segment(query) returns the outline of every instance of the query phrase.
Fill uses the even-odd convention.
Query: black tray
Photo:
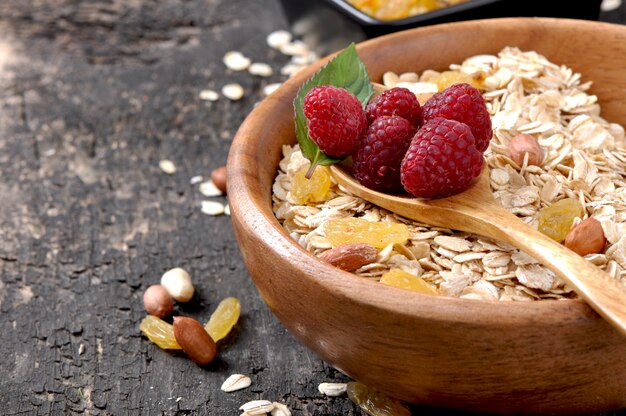
[[[579,1],[563,0],[475,0],[427,13],[393,21],[381,21],[359,11],[344,0],[280,0],[285,14],[295,34],[301,37],[320,54],[324,55],[343,48],[350,42],[355,42],[405,29],[421,26],[463,20],[470,20],[488,18],[526,16],[556,17],[595,20],[599,17],[601,0],[583,0]]]

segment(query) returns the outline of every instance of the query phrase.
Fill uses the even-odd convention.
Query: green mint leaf
[[[332,158],[319,151],[318,147],[309,136],[305,116],[303,112],[303,103],[306,93],[314,86],[330,85],[345,88],[357,97],[364,108],[374,92],[365,66],[357,54],[355,46],[353,42],[345,49],[331,60],[300,88],[294,102],[296,136],[303,155],[312,162],[311,175],[315,165],[331,165],[339,162],[343,159]]]

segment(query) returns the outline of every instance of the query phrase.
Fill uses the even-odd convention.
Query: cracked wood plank
[[[227,50],[240,49],[256,60],[274,64],[276,69],[288,59],[265,46],[263,34],[285,27],[276,2],[146,0],[130,2],[46,0],[35,5],[27,0],[0,4],[0,328],[6,341],[0,345],[0,400],[3,414],[99,414],[106,415],[163,414],[236,415],[240,404],[261,397],[286,403],[297,414],[359,414],[347,399],[326,399],[317,393],[318,382],[347,379],[298,345],[269,312],[252,286],[240,257],[228,217],[210,217],[200,213],[200,201],[205,199],[189,181],[191,176],[208,174],[225,162],[231,138],[269,80],[226,71],[220,59]],[[178,305],[175,312],[206,320],[221,298],[235,295],[243,301],[243,315],[233,334],[223,343],[219,359],[205,370],[181,355],[161,351],[140,335],[137,327],[144,315],[141,297],[146,287],[158,282],[163,271],[181,265],[191,272],[197,287],[196,299],[188,305]],[[242,84],[249,94],[238,104],[224,99],[210,104],[198,99],[199,90],[233,80]],[[252,387],[228,395],[218,388],[235,371],[252,376]],[[158,168],[159,159],[172,159],[180,170],[173,176],[164,175]]]
[[[346,397],[326,398],[316,390],[319,382],[348,380],[295,342],[258,297],[241,260],[227,216],[210,217],[200,213],[201,194],[188,181],[194,175],[208,176],[213,168],[224,164],[232,136],[261,94],[262,86],[279,79],[278,75],[266,80],[225,70],[220,59],[227,50],[240,50],[257,61],[270,63],[277,69],[288,60],[264,45],[265,34],[286,26],[276,0],[249,1],[243,0],[150,0],[122,1],[19,0],[0,2],[0,329],[4,342],[0,344],[0,401],[5,415],[93,414],[98,415],[238,415],[239,404],[261,398],[285,402],[296,415],[361,415]],[[242,300],[242,319],[221,347],[219,359],[204,370],[179,354],[161,351],[139,334],[138,325],[144,314],[141,297],[146,287],[157,282],[164,271],[175,266],[185,267],[195,279],[197,294],[193,303],[176,306],[176,312],[206,320],[221,298],[235,296]],[[248,93],[239,103],[223,100],[211,104],[198,99],[198,91],[233,81],[241,83]],[[254,384],[247,389],[227,395],[218,388],[231,373],[249,374]],[[158,160],[172,159],[180,169],[171,177],[158,170]],[[448,414],[444,411],[419,409],[422,414]]]

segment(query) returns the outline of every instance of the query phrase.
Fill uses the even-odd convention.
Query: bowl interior
[[[556,63],[565,65],[582,74],[583,80],[593,80],[591,92],[597,95],[602,108],[602,116],[612,122],[626,125],[626,108],[623,104],[626,78],[621,57],[626,56],[626,27],[604,23],[548,18],[504,18],[447,24],[405,31],[367,41],[356,47],[373,81],[381,81],[383,73],[390,70],[400,73],[408,71],[422,72],[427,69],[446,70],[451,63],[459,63],[468,57],[479,54],[497,54],[504,46],[516,46],[523,50],[534,50]],[[271,207],[271,191],[283,145],[295,143],[292,102],[300,85],[317,71],[331,57],[328,57],[296,75],[258,106],[240,128],[229,157],[229,182],[235,190],[233,205],[237,205],[239,198],[248,211],[261,214],[248,219],[263,222],[249,225],[254,229],[270,232],[266,238],[286,249],[289,254],[287,261],[319,267],[319,262],[299,246],[287,235],[273,215]],[[328,278],[328,282],[341,281],[341,289],[347,284],[346,295],[350,296],[351,291],[359,292],[372,283],[363,279],[346,277],[353,275],[339,272]],[[387,290],[371,292],[361,301],[384,304],[398,312],[408,313],[406,309],[401,310],[396,303],[386,300]],[[523,307],[558,308],[558,302],[541,301]],[[406,299],[409,305],[413,294],[397,294],[395,290],[391,292]],[[488,302],[491,308],[500,308],[490,302],[473,301],[465,302],[474,305]],[[505,306],[516,310],[520,306],[514,303]]]

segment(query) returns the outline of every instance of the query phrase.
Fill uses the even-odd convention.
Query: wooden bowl
[[[606,323],[582,301],[490,302],[417,294],[381,285],[322,263],[288,236],[272,213],[271,196],[282,145],[295,143],[292,101],[300,85],[322,65],[323,61],[299,73],[254,109],[239,129],[228,158],[228,190],[234,228],[246,265],[265,303],[298,340],[327,362],[357,380],[399,398],[420,404],[485,412],[514,413],[571,413],[596,412],[626,407],[626,339]],[[511,18],[454,23],[415,29],[371,40],[357,46],[373,80],[379,81],[386,70],[420,72],[429,68],[439,70],[475,54],[494,54],[509,45],[542,53],[555,63],[567,65],[593,82],[592,92],[599,96],[604,118],[626,125],[626,72],[623,65],[626,54],[626,27],[596,22],[533,18]]]

